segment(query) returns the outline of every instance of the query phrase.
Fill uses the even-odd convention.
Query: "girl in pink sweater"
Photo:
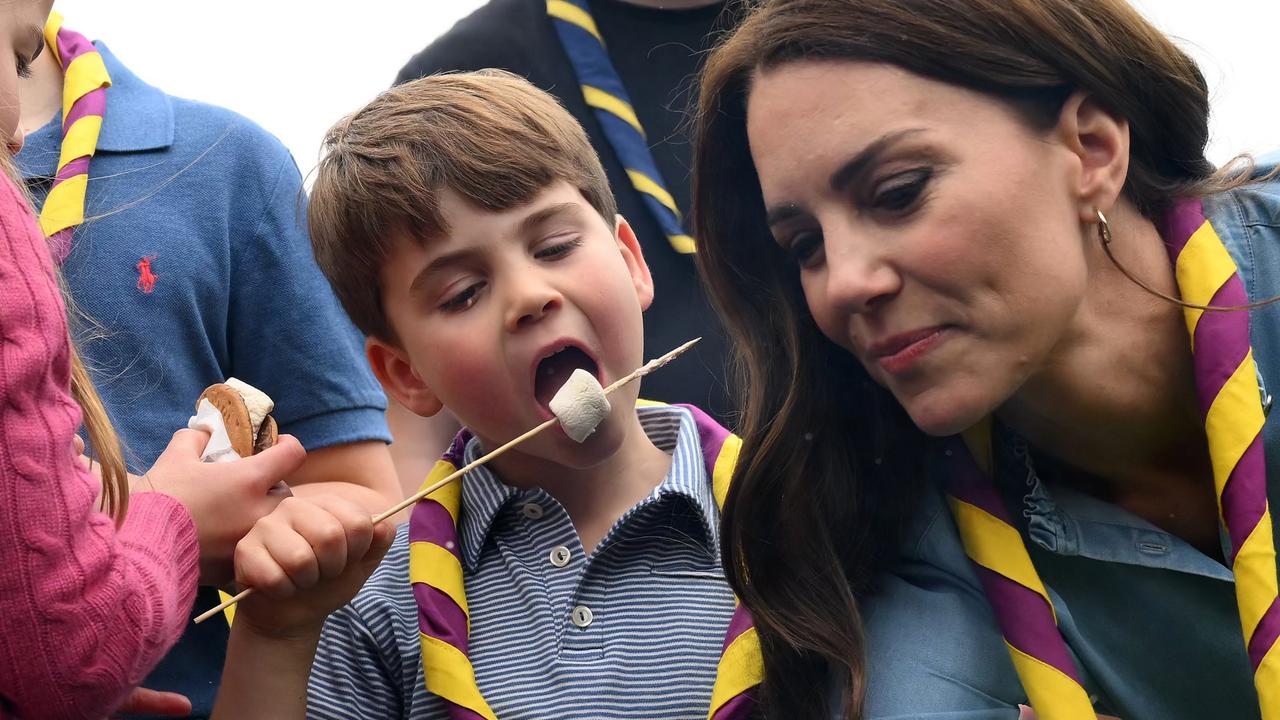
[[[232,578],[231,558],[236,542],[280,501],[265,491],[298,467],[306,455],[295,439],[283,435],[277,448],[235,463],[212,465],[198,462],[207,435],[183,429],[144,478],[135,478],[126,516],[119,523],[97,509],[101,484],[78,459],[72,442],[83,416],[71,393],[72,357],[65,312],[49,250],[24,196],[7,177],[0,177],[0,638],[0,718],[101,718],[111,712],[178,638],[186,622],[197,583],[224,584]],[[16,78],[45,46],[41,32],[51,0],[13,0],[0,5],[0,138],[10,138],[10,153],[21,146]],[[0,150],[0,169],[8,170],[9,155]],[[90,416],[101,411],[89,405]]]

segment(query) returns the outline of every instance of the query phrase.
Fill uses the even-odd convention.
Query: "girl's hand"
[[[168,494],[183,503],[193,518],[199,539],[201,584],[222,587],[234,577],[233,558],[237,544],[254,526],[257,521],[270,513],[281,502],[281,496],[267,492],[295,471],[305,459],[306,453],[296,439],[287,435],[280,435],[277,445],[248,458],[227,463],[203,463],[199,459],[210,437],[205,432],[183,428],[175,433],[167,448],[147,473],[133,482],[132,493],[154,491]]]
[[[254,594],[239,603],[235,622],[260,635],[275,638],[317,636],[327,616],[350,600],[374,570],[394,539],[394,527],[388,520],[374,526],[368,511],[342,498],[321,496],[308,499],[285,498],[271,514],[259,520],[235,550],[236,583],[257,589]]]

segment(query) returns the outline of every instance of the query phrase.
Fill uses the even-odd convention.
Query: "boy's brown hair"
[[[350,317],[363,333],[391,342],[397,341],[381,303],[380,273],[397,236],[423,244],[450,231],[440,213],[441,192],[449,189],[483,210],[502,211],[527,203],[556,180],[574,185],[612,228],[616,215],[616,203],[597,155],[579,124],[554,98],[518,76],[502,71],[485,71],[430,76],[386,90],[364,108],[338,122],[327,134],[311,196],[308,215],[315,258]]]

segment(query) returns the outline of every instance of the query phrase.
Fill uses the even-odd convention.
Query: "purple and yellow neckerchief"
[[[39,216],[40,228],[49,240],[55,260],[60,266],[70,252],[74,228],[84,222],[85,201],[90,161],[95,152],[106,104],[105,93],[111,82],[101,56],[91,42],[82,35],[62,27],[63,17],[56,12],[52,12],[44,30],[46,46],[53,54],[63,71],[62,140],[55,178]]]
[[[418,610],[425,689],[444,700],[451,720],[498,720],[481,695],[468,654],[469,620],[457,528],[462,492],[460,480],[440,488],[415,505],[410,518],[410,581]],[[759,642],[748,611],[737,603],[726,634],[709,708],[708,720],[745,720],[755,706],[754,690],[764,675]],[[679,405],[693,414],[717,506],[722,506],[742,442],[696,407]],[[432,484],[458,470],[470,435],[463,431],[424,481],[424,486]]]
[[[1280,720],[1280,610],[1272,520],[1269,512],[1262,432],[1264,417],[1250,341],[1250,320],[1247,312],[1208,312],[1185,309],[1199,399],[1209,446],[1220,517],[1230,541],[1229,563],[1232,567],[1245,647],[1253,670],[1263,720]],[[987,472],[992,469],[989,421],[962,438],[949,438],[945,451],[948,458],[947,494],[966,552],[972,560],[1030,702],[1042,720],[1077,720],[1097,717],[1057,624],[1054,609],[1026,548]],[[1238,306],[1250,302],[1233,259],[1206,217],[1200,199],[1178,201],[1166,218],[1163,233],[1183,301],[1197,305]],[[973,452],[984,455],[981,466]]]

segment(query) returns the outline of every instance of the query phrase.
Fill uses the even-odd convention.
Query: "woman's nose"
[[[890,263],[877,255],[859,252],[851,247],[833,247],[828,243],[826,258],[827,268],[825,290],[828,303],[834,308],[846,313],[865,313],[897,293],[901,285],[901,279]]]

